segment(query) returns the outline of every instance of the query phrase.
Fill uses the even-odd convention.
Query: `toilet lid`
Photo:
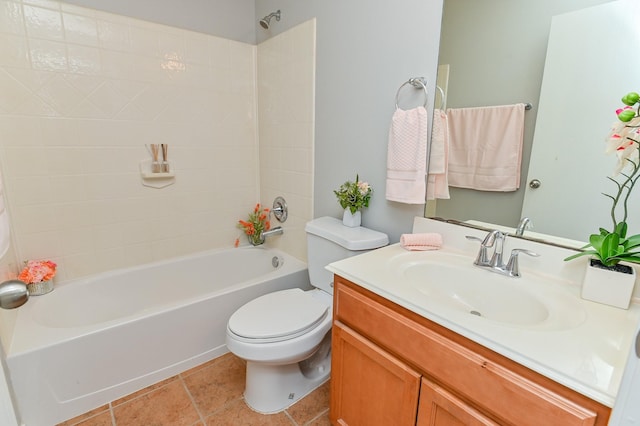
[[[231,317],[228,322],[228,327],[230,331],[239,336],[251,339],[286,340],[302,334],[309,329],[314,327],[326,317],[329,307],[316,298],[312,297],[298,288],[274,292],[258,297],[239,308]]]

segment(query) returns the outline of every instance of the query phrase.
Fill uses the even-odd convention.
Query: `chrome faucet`
[[[520,277],[521,275],[519,270],[518,255],[522,253],[535,257],[540,255],[530,250],[522,249],[513,249],[506,265],[503,260],[503,255],[504,243],[508,235],[498,230],[493,230],[486,235],[484,239],[472,236],[466,236],[467,239],[481,242],[480,248],[477,256],[474,262],[474,265],[488,269],[493,272],[512,277]],[[489,248],[494,248],[493,254],[489,260],[488,251]]]
[[[473,265],[482,266],[490,266],[492,261],[495,256],[495,250],[490,262],[488,254],[488,249],[494,246],[496,239],[500,239],[504,240],[504,234],[497,230],[494,230],[486,235],[484,239],[481,239],[477,237],[470,236],[466,236],[467,239],[481,242],[480,249],[476,258]],[[501,246],[502,249],[502,243]]]
[[[267,231],[261,231],[257,244],[263,244],[265,241],[266,237],[274,235],[280,235],[284,233],[283,227],[279,226],[271,229]]]
[[[284,232],[283,228],[280,226],[271,229],[267,231],[263,231],[261,234],[261,239],[263,239],[269,236],[276,235],[282,235]]]
[[[532,226],[531,219],[528,217],[523,217],[519,222],[519,223],[515,231],[515,235],[518,236],[522,236],[524,233],[525,229],[530,229]]]

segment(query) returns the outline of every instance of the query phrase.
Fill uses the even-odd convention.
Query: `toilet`
[[[331,335],[333,293],[333,275],[324,268],[329,263],[387,245],[389,241],[386,234],[362,227],[349,228],[343,225],[341,220],[330,217],[321,217],[306,224],[308,268],[310,281],[314,289],[306,291],[296,288],[279,291],[260,296],[239,308],[230,318],[227,325],[226,342],[229,351],[247,361],[245,397],[246,404],[259,413],[274,413],[284,410],[325,382],[329,378],[330,370]]]

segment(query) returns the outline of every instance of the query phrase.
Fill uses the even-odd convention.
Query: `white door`
[[[535,231],[585,241],[591,233],[597,233],[599,227],[612,228],[610,213],[611,201],[601,193],[613,193],[616,188],[608,179],[616,164],[615,155],[605,156],[605,139],[612,124],[617,120],[615,110],[623,106],[620,99],[627,92],[640,90],[640,30],[637,23],[640,19],[640,3],[636,0],[621,0],[556,16],[552,22],[532,151],[521,217],[531,217]],[[637,233],[640,228],[640,214],[638,220],[630,222],[630,232]],[[635,210],[640,212],[640,194],[633,194]],[[540,186],[535,189],[528,187],[533,180],[539,180]]]

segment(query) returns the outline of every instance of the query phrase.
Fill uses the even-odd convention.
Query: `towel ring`
[[[441,101],[439,109],[444,110],[446,109],[446,104],[444,91],[440,86],[436,85],[436,88],[439,92],[441,97]]]
[[[396,109],[399,109],[399,104],[398,106],[400,91],[401,93],[402,88],[408,84],[410,84],[415,87],[420,87],[424,90],[425,96],[424,107],[427,108],[428,97],[428,93],[424,78],[420,77],[418,78],[411,78],[401,85],[398,90],[396,94]]]

